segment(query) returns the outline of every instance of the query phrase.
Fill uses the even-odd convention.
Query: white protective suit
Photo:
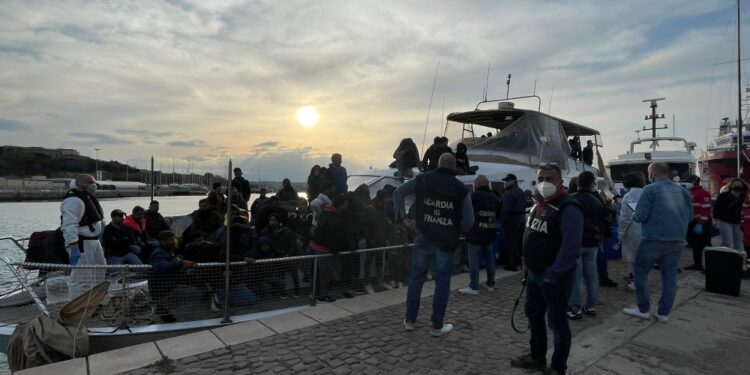
[[[641,224],[633,221],[632,218],[635,211],[628,204],[637,204],[642,192],[642,188],[632,187],[623,197],[619,215],[618,238],[621,243],[622,258],[626,262],[633,263],[641,240]]]
[[[66,245],[79,242],[79,236],[92,237],[96,238],[83,240],[83,248],[78,248],[81,252],[81,257],[77,265],[81,266],[86,265],[106,265],[106,261],[102,247],[99,239],[106,224],[102,221],[92,224],[93,230],[87,226],[78,226],[84,215],[85,209],[85,205],[83,201],[77,197],[68,197],[63,200],[61,207],[62,222],[61,227]],[[72,299],[85,292],[105,279],[106,269],[81,268],[72,270],[69,284],[70,298]],[[71,248],[67,248],[68,254]]]

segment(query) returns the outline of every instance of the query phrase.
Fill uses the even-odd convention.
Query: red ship
[[[728,118],[723,118],[719,128],[719,132],[713,143],[711,143],[707,146],[707,150],[699,159],[699,166],[703,181],[708,181],[708,190],[715,198],[722,186],[726,185],[729,181],[737,176],[737,124],[730,122]],[[742,166],[741,178],[745,181],[750,182],[750,169],[743,168],[750,163],[750,151],[746,146],[750,140],[750,126],[743,124],[743,145]]]

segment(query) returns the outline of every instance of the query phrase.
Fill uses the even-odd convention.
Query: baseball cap
[[[501,180],[506,182],[509,181],[517,181],[517,178],[514,174],[510,173],[508,174]]]
[[[110,216],[125,216],[125,212],[119,209],[114,209],[113,211],[112,209]]]

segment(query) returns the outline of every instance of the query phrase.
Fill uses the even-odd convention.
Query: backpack
[[[25,262],[45,263],[68,264],[69,260],[68,254],[65,248],[64,240],[62,232],[60,228],[55,230],[41,231],[32,233],[29,240],[26,252]],[[33,269],[36,267],[25,267],[28,269]]]

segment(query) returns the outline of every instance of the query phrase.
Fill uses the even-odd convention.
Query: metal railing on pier
[[[84,323],[89,327],[125,328],[175,320],[183,322],[225,317],[317,303],[317,297],[330,296],[334,298],[407,286],[413,244],[378,247],[338,253],[265,258],[246,261],[201,263],[187,266],[177,260],[154,267],[150,265],[97,265],[75,266],[60,264],[13,262],[4,256],[0,258],[11,270],[18,283],[0,298],[0,323],[8,324],[23,320],[41,312],[55,315],[64,303],[104,280],[110,281],[109,291],[94,316]],[[461,270],[458,265],[465,256],[463,242],[460,246],[462,256],[457,256],[457,271]],[[23,241],[12,239],[17,246],[23,248]]]

